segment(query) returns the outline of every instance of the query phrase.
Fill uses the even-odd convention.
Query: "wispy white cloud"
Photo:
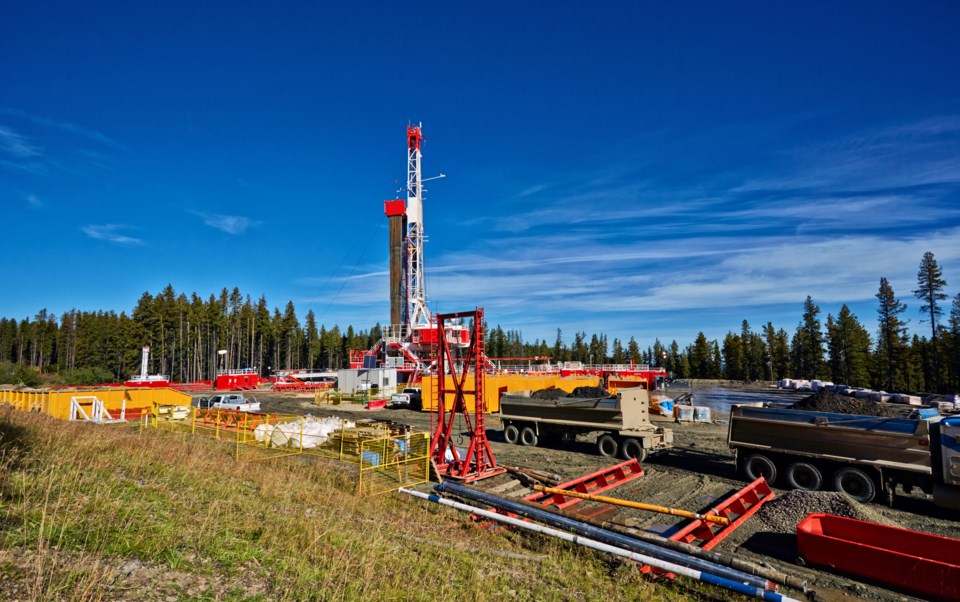
[[[801,237],[782,239],[775,237],[752,241],[751,245],[731,244],[728,253],[715,253],[716,240],[699,256],[708,260],[699,262],[682,259],[667,264],[631,259],[630,253],[595,254],[581,269],[571,269],[571,265],[540,263],[537,270],[506,271],[495,260],[488,269],[432,277],[434,294],[442,298],[489,300],[496,306],[512,306],[533,298],[538,310],[582,312],[705,310],[720,307],[745,307],[797,302],[809,294],[825,302],[851,302],[871,299],[881,275],[907,290],[915,278],[916,263],[926,250],[933,250],[943,265],[960,265],[960,227],[941,232],[897,240],[874,235],[857,235],[841,238]],[[696,255],[695,249],[688,249],[688,260]],[[644,254],[636,249],[635,258]]]
[[[433,310],[452,311],[475,306],[485,307],[493,320],[544,339],[559,325],[566,331],[588,324],[607,325],[599,328],[615,337],[648,331],[657,319],[669,314],[676,330],[676,322],[689,323],[695,335],[711,312],[739,313],[735,327],[744,316],[759,316],[764,321],[778,318],[778,307],[799,306],[808,294],[820,304],[871,303],[881,276],[887,277],[898,292],[907,297],[915,281],[916,266],[925,251],[933,251],[942,266],[960,266],[960,226],[936,232],[924,232],[900,239],[866,232],[838,236],[784,234],[745,239],[722,237],[688,240],[673,248],[647,248],[642,239],[617,246],[596,244],[566,255],[552,255],[536,243],[524,249],[521,236],[486,254],[461,252],[430,258],[427,274],[428,302]],[[374,269],[339,280],[327,291],[310,299],[354,311],[386,311],[387,275],[383,269]],[[678,330],[671,336],[681,338],[687,334]],[[658,332],[669,334],[670,327],[665,325]]]
[[[261,222],[244,216],[231,215],[201,212],[200,211],[190,210],[190,212],[201,218],[206,225],[232,235],[238,235],[243,234],[250,228],[261,224]]]
[[[75,134],[79,136],[117,150],[125,150],[124,145],[99,131],[84,127],[68,121],[57,120],[42,116],[37,115],[11,107],[0,108],[0,114],[5,114],[45,127],[57,129]]]
[[[123,145],[97,131],[91,130],[69,122],[58,121],[10,108],[0,108],[0,115],[17,122],[17,128],[7,125],[0,125],[0,167],[24,173],[42,176],[70,174],[78,175],[86,172],[91,167],[115,169],[115,154],[124,149]]]
[[[29,159],[39,157],[41,153],[41,149],[31,142],[28,138],[9,127],[0,125],[0,153],[4,154],[17,160]]]
[[[808,294],[824,307],[824,315],[845,303],[858,305],[864,325],[870,328],[879,277],[887,277],[908,304],[922,253],[933,251],[952,285],[960,265],[960,167],[953,160],[960,152],[960,118],[945,117],[864,132],[778,154],[769,164],[729,164],[729,174],[687,187],[659,183],[628,167],[606,169],[597,178],[586,172],[563,178],[543,177],[539,182],[507,193],[490,215],[457,225],[471,234],[460,238],[454,251],[426,248],[428,302],[432,310],[449,311],[485,306],[490,320],[522,331],[527,338],[553,338],[559,325],[568,336],[580,328],[627,338],[633,334],[690,342],[699,329],[715,338],[747,317],[755,327],[769,320],[790,331],[799,318],[802,301]],[[387,274],[385,262],[344,277],[304,280],[301,286],[326,288],[310,298],[347,314],[377,315],[382,323],[387,311]]]
[[[770,153],[760,165],[721,161],[711,168],[717,158],[703,157],[701,170],[712,174],[709,180],[685,187],[656,181],[656,174],[676,168],[676,161],[664,160],[664,166],[648,165],[649,159],[603,168],[601,175],[571,173],[562,181],[528,186],[512,198],[522,198],[529,209],[519,212],[507,210],[472,221],[470,225],[489,225],[494,233],[513,235],[539,232],[547,228],[604,227],[617,232],[641,222],[647,236],[685,230],[686,237],[724,230],[732,232],[778,228],[815,231],[822,228],[867,229],[936,222],[960,214],[960,208],[950,194],[960,191],[960,116],[946,115],[915,122],[871,129],[835,139]],[[910,207],[925,207],[926,211],[911,211]]]
[[[956,159],[960,150],[960,115],[943,115],[915,122],[876,128],[817,144],[813,144],[784,153],[786,159],[783,165],[776,166],[771,174],[750,177],[741,185],[733,188],[731,192],[825,189],[839,191],[878,190],[944,184],[953,185],[960,184],[960,163]]]
[[[531,196],[541,192],[548,189],[552,185],[545,183],[538,184],[532,185],[519,192],[517,195],[518,198],[523,198]]]
[[[104,225],[88,225],[81,228],[83,232],[93,239],[102,240],[121,245],[133,246],[145,244],[143,240],[123,234],[120,231],[133,228],[132,226],[117,224],[106,224]]]
[[[42,200],[34,194],[29,194],[24,198],[28,205],[34,208],[42,208],[43,204]]]

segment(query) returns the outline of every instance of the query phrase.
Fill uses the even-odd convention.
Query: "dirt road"
[[[799,494],[776,489],[777,499],[769,502],[769,508],[747,521],[718,546],[717,550],[766,564],[808,580],[817,591],[819,600],[873,599],[887,601],[911,599],[893,591],[874,585],[860,583],[836,574],[796,564],[795,517],[814,511],[835,511],[839,507],[858,517],[915,530],[960,538],[960,522],[950,513],[938,508],[923,496],[898,496],[893,509],[876,503],[865,507],[853,502],[837,507],[833,494]],[[615,497],[702,512],[746,484],[736,477],[734,459],[726,443],[727,425],[730,404],[764,401],[787,405],[796,402],[807,394],[758,388],[735,388],[716,386],[694,390],[697,404],[711,407],[713,423],[679,424],[665,418],[654,418],[674,430],[674,450],[651,458],[644,463],[645,476],[608,493]],[[499,419],[489,415],[486,424],[494,455],[501,464],[545,470],[570,479],[600,470],[612,463],[597,454],[590,436],[580,436],[573,446],[543,446],[532,448],[505,444]],[[317,406],[310,396],[292,396],[258,392],[264,411],[290,414],[343,415],[391,420],[411,425],[419,430],[429,430],[430,414],[401,409],[368,411],[359,406]],[[673,533],[679,521],[670,516],[621,508],[612,520],[663,535]]]

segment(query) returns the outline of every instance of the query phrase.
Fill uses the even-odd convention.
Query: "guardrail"
[[[319,418],[308,416],[253,413],[228,410],[204,410],[192,408],[184,419],[177,419],[170,414],[152,413],[144,416],[141,423],[141,433],[153,428],[159,431],[206,437],[233,445],[235,461],[259,461],[298,456],[316,456],[354,464],[358,467],[358,495],[374,495],[427,481],[429,474],[429,437],[427,433],[405,432],[395,426],[381,422],[357,422],[335,417]]]

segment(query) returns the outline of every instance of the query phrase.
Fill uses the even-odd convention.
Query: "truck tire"
[[[638,462],[643,462],[647,456],[647,450],[645,449],[640,441],[634,438],[627,438],[621,442],[621,457],[626,460],[636,458]]]
[[[504,432],[504,438],[507,443],[512,444],[518,444],[520,434],[518,429],[514,424],[510,424],[505,427]]]
[[[525,446],[532,447],[536,447],[538,442],[538,437],[536,433],[532,427],[527,426],[523,428],[520,432],[520,442]]]
[[[789,486],[794,489],[806,491],[817,491],[821,489],[823,484],[823,478],[821,473],[817,467],[809,463],[803,462],[794,462],[789,465],[786,472],[786,479]]]
[[[845,493],[855,500],[862,503],[869,503],[875,496],[876,492],[876,488],[872,479],[864,472],[857,468],[847,467],[839,470],[834,474],[833,481],[833,486],[836,491]]]
[[[598,451],[603,457],[616,457],[618,450],[618,443],[611,435],[605,434],[598,438],[596,443]]]
[[[752,482],[762,476],[768,484],[772,484],[776,480],[777,474],[777,468],[773,461],[766,456],[759,454],[754,454],[747,457],[743,464],[743,471],[745,476]]]

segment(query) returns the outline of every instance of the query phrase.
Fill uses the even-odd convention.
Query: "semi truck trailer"
[[[960,509],[960,417],[920,419],[852,415],[783,409],[734,406],[731,411],[727,442],[735,452],[738,470],[745,479],[752,480],[762,476],[770,483],[781,487],[812,491],[829,490],[844,492],[860,502],[870,502],[878,496],[892,505],[897,485],[907,493],[916,488],[933,497],[934,503],[945,508]]]
[[[591,398],[579,397],[561,397],[557,399],[544,399],[533,397],[531,391],[516,391],[503,394],[500,400],[500,417],[504,430],[504,438],[509,443],[535,447],[542,438],[552,438],[569,442],[575,440],[577,435],[591,433],[596,435],[595,444],[600,455],[609,457],[636,458],[642,462],[651,454],[665,450],[671,446],[673,438],[672,429],[655,426],[649,421],[649,399],[647,390],[639,388],[623,389],[617,396]]]

